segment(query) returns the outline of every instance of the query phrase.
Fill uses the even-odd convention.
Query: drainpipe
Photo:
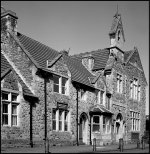
[[[77,99],[76,112],[76,127],[77,125],[76,130],[76,136],[77,146],[79,146],[78,139],[78,85],[76,88],[77,92],[77,96],[76,101]]]
[[[44,92],[45,106],[45,140],[44,138],[45,142],[45,153],[48,153],[47,148],[48,144],[47,143],[47,93],[46,84],[46,80],[44,76]]]
[[[91,136],[91,113],[90,116],[90,145],[92,145]]]
[[[33,140],[32,127],[32,103],[30,103],[30,145],[32,149],[33,147]]]

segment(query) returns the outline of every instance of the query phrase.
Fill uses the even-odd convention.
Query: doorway
[[[82,113],[80,117],[79,130],[79,141],[80,143],[84,143],[87,144],[88,129],[88,118],[86,113]]]
[[[123,138],[123,129],[124,131],[123,126],[123,118],[121,113],[119,113],[116,118],[115,128],[116,140],[118,143],[119,141],[120,140],[118,139]]]

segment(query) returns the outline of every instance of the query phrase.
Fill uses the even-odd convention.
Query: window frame
[[[98,115],[93,115],[92,120],[92,132],[96,132],[100,132],[100,116]],[[95,123],[94,121],[94,117],[98,117],[99,119],[99,123]],[[97,131],[98,130],[94,131],[93,131],[94,127],[95,126],[99,126],[99,130]]]
[[[68,78],[66,77],[61,76],[57,75],[54,74],[53,77],[53,91],[54,93],[58,93],[64,95],[68,95]],[[58,83],[55,83],[54,80],[55,77],[59,78],[58,79]],[[55,91],[55,86],[58,86],[58,91]],[[65,79],[65,83],[63,86],[63,79]]]
[[[131,124],[131,131],[136,132],[136,131],[140,131],[140,112],[136,111],[130,110],[130,114]]]
[[[54,110],[55,112],[55,119],[53,119],[53,114],[52,116],[52,131],[65,132],[69,132],[69,111],[64,109],[52,108],[52,114]],[[60,119],[60,112],[62,112],[61,117],[62,115],[62,119]],[[65,119],[65,113],[67,113],[67,119]],[[55,121],[55,130],[53,124],[54,122],[53,121]],[[67,129],[66,131],[65,127],[67,123]],[[61,130],[60,127],[60,121],[61,123]]]
[[[2,114],[1,112],[2,116],[2,126],[17,127],[19,127],[19,119],[18,115],[19,113],[18,109],[19,110],[18,108],[20,103],[19,102],[19,95],[18,93],[6,91],[2,90],[1,92],[1,96],[2,110]],[[3,109],[3,105],[6,104],[7,104],[8,113],[4,113]],[[4,123],[3,118],[6,114],[8,117],[7,119],[8,123],[9,124]],[[8,99],[3,99],[3,94],[7,94],[8,95]],[[13,106],[16,106],[15,112],[17,113],[13,113]],[[15,95],[16,96],[16,100],[13,100],[13,97],[11,97]],[[15,124],[14,123],[13,117],[16,117]]]
[[[117,92],[121,94],[123,93],[123,75],[119,73],[117,73]]]

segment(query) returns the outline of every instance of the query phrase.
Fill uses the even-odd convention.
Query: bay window
[[[94,115],[93,118],[92,127],[92,131],[95,132],[99,132],[100,130],[100,116],[96,115]]]

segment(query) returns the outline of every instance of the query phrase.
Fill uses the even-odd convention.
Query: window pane
[[[59,92],[59,85],[54,84],[54,92]]]
[[[6,93],[2,93],[2,100],[8,100],[8,94]]]
[[[65,125],[63,126],[65,126],[64,130],[67,131],[68,129],[68,122],[65,121]]]
[[[4,115],[3,113],[2,117],[2,121],[3,125],[8,125],[8,115]]]
[[[59,130],[62,130],[62,121],[59,121]]]
[[[68,120],[68,111],[65,111],[65,120]]]
[[[3,113],[8,113],[8,104],[3,104]]]
[[[62,86],[65,86],[67,81],[67,79],[62,77]]]
[[[64,116],[65,121],[64,126],[64,130],[67,131],[68,129],[68,111],[65,111],[65,118]]]
[[[103,132],[106,132],[106,125],[103,125]]]
[[[12,108],[12,114],[17,114],[17,105],[14,105],[13,103]]]
[[[12,125],[17,125],[17,116],[12,115]]]
[[[106,119],[103,115],[103,124],[107,123],[106,122]]]
[[[54,108],[52,114],[52,119],[56,119],[56,110]]]
[[[52,123],[52,129],[55,130],[56,130],[56,120],[53,120]]]
[[[56,75],[53,76],[54,82],[55,84],[59,84],[59,76],[54,76]]]
[[[93,119],[93,123],[99,123],[99,116],[94,116]]]
[[[63,111],[61,109],[59,112],[59,120],[62,120],[62,115]]]
[[[93,124],[93,131],[92,129],[93,132],[98,131],[99,131],[100,127],[99,125]]]
[[[17,101],[17,95],[12,94],[12,101]]]
[[[62,86],[62,94],[65,94],[65,87]]]

